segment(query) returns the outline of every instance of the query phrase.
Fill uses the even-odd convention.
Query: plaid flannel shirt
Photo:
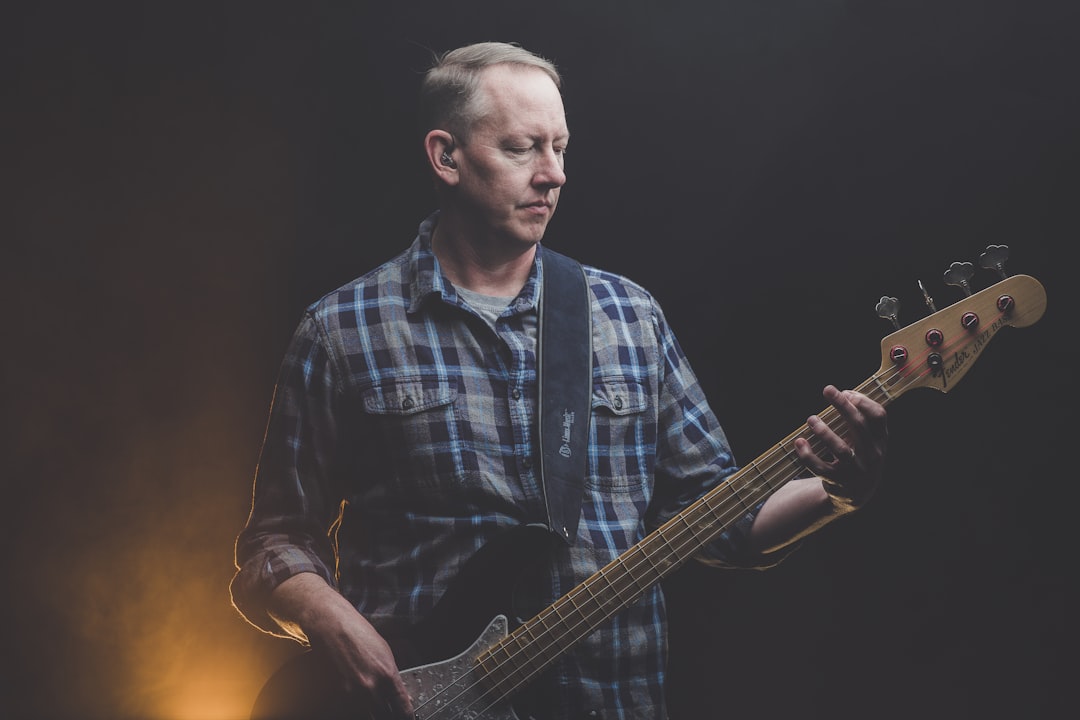
[[[468,306],[442,274],[429,244],[437,213],[423,222],[412,246],[396,258],[310,305],[298,327],[282,363],[256,476],[252,512],[236,543],[237,572],[231,587],[234,604],[251,623],[270,632],[281,632],[264,610],[269,591],[294,574],[313,571],[335,586],[382,632],[426,616],[467,558],[506,528],[546,520],[537,474],[535,325],[543,268],[538,260],[525,286],[492,326]],[[576,539],[533,564],[522,562],[513,616],[528,619],[598,570],[736,469],[727,441],[656,301],[637,284],[587,266],[593,328],[593,410],[582,516]],[[663,592],[657,584],[565,655],[533,687],[537,717],[664,718],[666,624]],[[776,561],[746,556],[741,545],[753,511],[711,545],[700,559],[721,566],[763,566]]]

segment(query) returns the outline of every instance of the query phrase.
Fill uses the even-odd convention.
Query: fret
[[[626,560],[632,556],[640,554],[641,550],[639,546],[635,546],[621,556],[617,558],[615,562],[624,570],[626,576],[633,582],[637,589],[635,597],[639,595],[649,588],[653,583],[647,582],[643,584],[640,580],[637,572],[633,569],[627,566]]]
[[[574,614],[578,620],[573,625],[572,630],[577,633],[577,629],[583,622],[587,627],[591,622],[590,618],[596,614],[589,610],[585,609],[590,603],[594,604],[599,611],[599,617],[605,617],[602,606],[596,604],[596,598],[590,592],[588,597],[584,597],[581,604],[578,603],[578,598],[586,594],[577,589],[569,593],[564,597],[565,603],[573,606]]]
[[[661,579],[672,566],[672,562],[665,556],[661,555],[658,562],[656,557],[658,553],[650,550],[643,547],[648,544],[643,542],[641,555],[649,564],[653,574],[656,579]]]
[[[581,591],[583,593],[589,593],[589,600],[596,604],[596,608],[600,613],[604,614],[604,607],[607,601],[603,596],[599,596],[593,593],[593,579],[591,578],[580,585]]]
[[[577,598],[578,594],[576,593],[569,593],[563,597],[559,604],[570,606],[573,611],[573,616],[582,618],[590,616],[588,613],[582,612],[581,607],[578,606]]]
[[[778,445],[778,448],[783,451],[783,459],[789,464],[794,465],[794,470],[789,470],[786,474],[794,472],[795,473],[799,472],[803,467],[802,462],[795,453],[794,448],[788,446],[788,441],[786,440]],[[791,436],[793,438],[799,436],[807,438],[809,433],[808,428],[803,427],[807,434],[801,432]]]
[[[790,449],[781,444],[771,453],[770,462],[770,476],[775,480],[779,480],[781,485],[789,480],[802,470],[802,463],[794,453],[794,448]],[[766,479],[764,481],[770,493],[777,489]]]
[[[605,600],[594,593],[592,587],[594,583],[592,577],[583,583],[576,589],[569,594],[572,595],[589,595],[581,605],[586,606],[590,603],[594,605],[597,611],[604,612],[604,608]],[[582,610],[583,615],[587,616],[592,614],[593,610],[585,611]]]
[[[554,646],[550,641],[545,641],[533,646],[523,649],[529,666],[523,670],[523,677],[530,677],[534,676],[542,671],[561,655],[565,650]]]
[[[636,594],[624,598],[623,591],[625,586],[620,584],[618,581],[628,576],[623,566],[623,573],[611,573],[612,564],[608,566],[598,573],[607,583],[609,588],[613,593],[620,607],[626,606],[636,598]],[[614,559],[613,564],[622,565],[622,557]],[[614,579],[609,578],[609,574],[615,575]]]
[[[729,492],[742,506],[745,511],[751,510],[753,505],[747,503],[735,489],[734,487],[730,487],[735,479],[741,477],[742,474],[752,472],[756,473],[759,479],[763,478],[763,474],[757,464],[757,460],[753,460],[745,467],[743,472],[737,474],[728,480]]]
[[[702,501],[709,511],[713,518],[714,523],[718,525],[723,522],[723,516],[716,506],[724,504],[722,500],[716,503],[712,502],[714,498],[708,495],[702,499]]]
[[[550,606],[532,619],[527,624],[531,626],[539,626],[543,629],[538,634],[536,643],[538,652],[542,654],[548,652],[550,648],[554,645],[556,649],[555,658],[562,651],[559,647],[559,634],[558,629],[562,627],[562,623],[561,618],[557,618],[557,625],[554,629],[549,625],[548,621],[551,616],[557,614],[557,607],[558,603]]]
[[[676,516],[690,532],[699,548],[711,538],[707,538],[706,541],[701,541],[698,536],[697,523],[690,522],[687,518],[687,513],[684,512],[677,516]]]
[[[676,566],[682,563],[684,559],[672,544],[667,536],[667,532],[673,524],[671,520],[641,542],[644,544],[658,546],[656,550],[650,554],[664,558],[668,568]]]
[[[531,647],[536,645],[536,638],[531,629],[528,625],[524,625],[515,632],[511,634],[499,644],[509,655],[515,667],[515,671],[520,673],[523,677],[527,677],[538,670],[536,658],[531,655]],[[515,646],[512,650],[507,646],[511,644]]]
[[[507,683],[519,682],[528,677],[528,672],[523,673],[517,662],[517,653],[509,653],[505,647],[505,643],[500,643],[490,648],[486,654],[478,659],[478,663],[482,669],[485,679],[494,687],[499,687]]]
[[[598,605],[601,609],[605,608],[611,601],[611,594],[614,588],[606,568],[600,570],[587,581],[591,597],[597,601]],[[599,594],[593,593],[594,587],[598,590]]]

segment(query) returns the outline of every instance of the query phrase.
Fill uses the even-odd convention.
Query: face
[[[477,99],[483,111],[466,138],[462,138],[455,154],[458,170],[454,207],[466,230],[478,242],[534,244],[541,240],[558,202],[560,189],[565,182],[564,158],[569,136],[561,96],[553,81],[540,69],[500,65],[485,69]]]

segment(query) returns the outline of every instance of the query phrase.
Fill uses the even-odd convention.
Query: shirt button
[[[405,410],[409,410],[414,407],[415,403],[412,397],[405,397],[402,403],[402,408]]]
[[[521,394],[520,390],[515,388],[512,392],[512,398],[515,400],[519,400],[521,396]]]
[[[523,458],[523,465],[525,469],[529,469],[532,467],[533,463],[531,457],[527,457]]]
[[[613,403],[614,408],[617,410],[621,410],[623,407],[623,401],[621,397],[615,397]]]

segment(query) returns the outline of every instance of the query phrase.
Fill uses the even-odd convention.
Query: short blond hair
[[[513,43],[493,42],[482,42],[451,50],[437,57],[422,81],[419,104],[421,132],[425,134],[434,129],[445,129],[461,140],[467,137],[473,125],[483,115],[483,108],[475,101],[482,71],[494,65],[510,65],[536,68],[546,73],[559,89],[563,83],[554,63]]]

